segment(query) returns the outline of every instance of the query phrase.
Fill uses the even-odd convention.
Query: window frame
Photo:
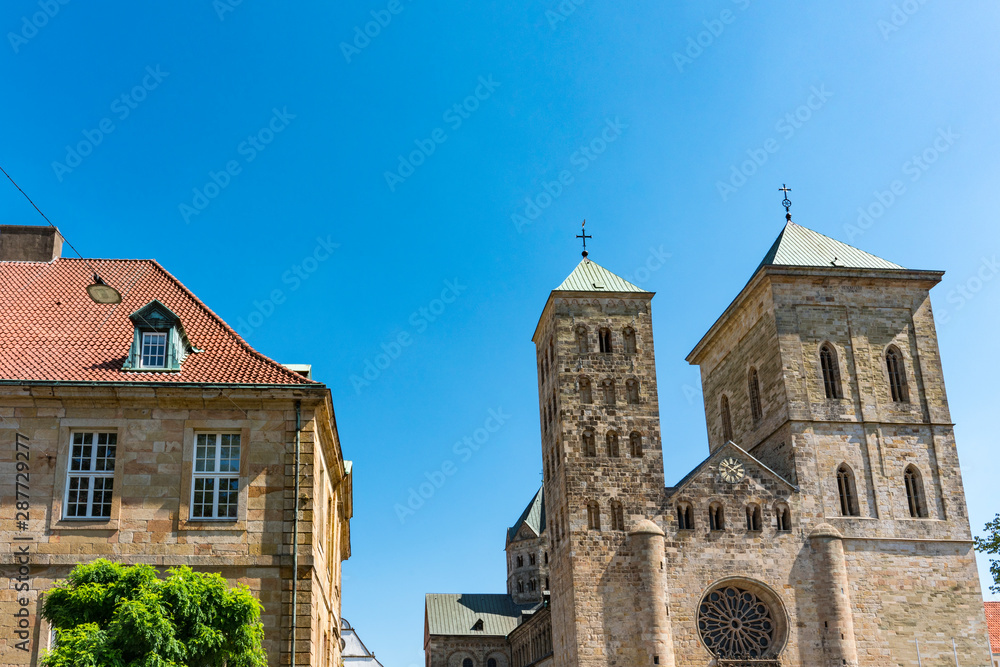
[[[613,354],[613,349],[614,349],[612,332],[610,327],[603,327],[598,330],[599,353],[604,354]]]
[[[923,481],[923,475],[915,464],[908,464],[904,470],[904,488],[909,514],[911,519],[925,519],[930,518],[929,507],[926,496],[925,487]]]
[[[761,394],[761,389],[759,377],[759,373],[756,367],[751,367],[748,373],[748,396],[750,405],[752,420],[755,428],[759,426],[763,420],[763,406]]]
[[[676,505],[675,517],[678,523],[678,531],[693,531],[695,526],[694,522],[693,507],[691,503],[687,501],[679,501]]]
[[[618,458],[621,456],[620,447],[620,438],[618,432],[613,429],[606,431],[605,438],[608,456],[614,458]]]
[[[625,383],[626,387],[626,400],[627,404],[637,405],[641,403],[639,380],[632,378],[628,378]]]
[[[723,394],[720,400],[720,414],[722,422],[722,427],[723,443],[725,443],[733,441],[733,433],[731,413],[730,402],[727,394]]]
[[[836,470],[836,483],[838,499],[838,507],[840,510],[840,516],[844,518],[861,517],[859,500],[856,482],[856,478],[853,468],[845,462],[839,464]]]
[[[250,484],[249,473],[249,453],[252,447],[250,423],[248,420],[186,420],[184,430],[184,446],[181,475],[181,489],[178,512],[178,531],[201,530],[241,532],[247,530],[248,489]],[[194,484],[194,469],[197,433],[238,433],[240,437],[239,481],[237,495],[237,518],[193,518],[192,513],[192,504]]]
[[[819,355],[821,375],[824,389],[824,394],[827,400],[838,400],[843,399],[843,389],[842,385],[838,351],[830,342],[823,342],[819,348]]]
[[[642,458],[644,455],[643,436],[641,432],[637,431],[632,431],[629,436],[630,453],[630,457],[635,458]]]
[[[600,505],[597,500],[592,500],[587,503],[587,519],[588,531],[601,531],[601,514]]]
[[[579,390],[580,403],[584,405],[589,405],[593,404],[593,387],[592,383],[588,377],[582,376],[579,379]]]
[[[723,503],[719,502],[712,502],[709,506],[709,528],[710,532],[724,532],[726,528],[725,511]]]
[[[634,328],[630,327],[627,327],[623,329],[622,337],[623,335],[623,353],[627,355],[636,354],[637,352],[637,336]]]
[[[910,397],[906,359],[899,347],[890,344],[883,355],[884,366],[889,387],[889,393],[891,401],[896,404],[910,404]]]
[[[109,430],[71,429],[70,435],[69,456],[67,463],[64,499],[62,516],[68,521],[106,521],[111,518],[112,504],[111,499],[100,505],[107,505],[109,514],[93,515],[94,499],[98,479],[111,481],[111,489],[100,489],[111,493],[113,499],[115,490],[115,473],[118,466],[118,429]],[[88,479],[89,483],[86,492],[87,499],[84,503],[87,514],[70,516],[70,493],[73,492],[72,479]],[[74,456],[74,448],[77,446],[92,448],[86,462],[91,466],[88,470],[73,471],[73,463],[78,457]],[[99,460],[98,451],[102,447],[114,447],[115,452],[113,457],[111,470],[97,471],[96,466]],[[92,440],[97,439],[101,436],[114,436],[114,443],[82,442],[77,445],[76,440],[77,435],[92,436]],[[80,505],[78,500],[74,505]]]
[[[144,330],[140,330],[139,361],[139,368],[144,369],[163,370],[168,368],[169,359],[170,335],[170,331]],[[155,355],[162,358],[162,364],[152,364],[146,363],[147,355],[147,338],[156,338],[162,340],[162,345],[157,345],[157,347],[162,347],[162,353]]]
[[[52,518],[51,529],[57,534],[63,531],[90,530],[112,533],[119,530],[122,499],[124,488],[124,472],[128,462],[127,434],[126,419],[80,419],[70,418],[60,420],[51,500],[49,506],[50,514]],[[110,517],[66,517],[66,501],[68,493],[70,460],[72,453],[72,437],[73,432],[93,432],[116,433],[116,456],[113,476]]]

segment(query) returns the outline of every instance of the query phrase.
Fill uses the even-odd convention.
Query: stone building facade
[[[258,353],[156,262],[144,260],[78,260],[59,258],[57,246],[50,246],[48,258],[18,256],[15,248],[5,247],[0,265],[0,559],[0,665],[34,665],[52,637],[39,612],[41,595],[75,566],[100,557],[128,564],[148,563],[162,570],[183,564],[200,571],[220,572],[229,582],[246,584],[263,605],[264,643],[270,665],[330,667],[340,664],[341,561],[350,556],[351,464],[343,459],[330,393],[325,386]],[[96,304],[86,293],[95,273],[122,292],[121,304]]]
[[[753,665],[890,667],[921,664],[990,664],[982,600],[929,294],[942,272],[909,270],[789,222],[752,277],[687,358],[701,369],[710,455],[672,487],[665,486],[651,319],[652,296],[586,258],[548,298],[533,339],[537,350],[550,594],[539,609],[522,610],[506,637],[510,648],[545,617],[552,641],[540,650],[510,651],[511,667],[551,663],[557,667]],[[453,666],[446,654],[429,651],[428,667]],[[494,667],[474,660],[463,667]]]

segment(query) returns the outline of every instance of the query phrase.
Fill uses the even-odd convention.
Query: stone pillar
[[[843,542],[843,537],[838,530],[829,524],[823,523],[816,527],[809,536],[813,551],[815,572],[816,590],[815,598],[824,653],[826,667],[857,667],[858,659]]]
[[[637,607],[639,614],[636,625],[641,663],[637,667],[657,665],[675,667],[671,629],[667,606],[667,584],[665,568],[665,557],[664,532],[652,521],[642,520],[630,534],[632,556],[638,576]]]

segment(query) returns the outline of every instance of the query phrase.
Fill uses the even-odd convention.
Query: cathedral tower
[[[580,667],[647,664],[649,651],[627,611],[636,608],[635,593],[642,577],[634,561],[649,557],[649,552],[635,557],[630,552],[628,534],[640,521],[660,515],[664,490],[664,480],[650,306],[653,295],[620,278],[585,257],[569,277],[550,294],[533,338],[537,352],[545,498],[550,549],[551,603],[555,665]]]

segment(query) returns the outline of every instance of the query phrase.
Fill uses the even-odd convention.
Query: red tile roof
[[[984,602],[989,636],[993,654],[1000,654],[1000,602]]]
[[[0,262],[0,380],[298,385],[314,383],[252,349],[236,332],[154,260],[86,260],[62,258],[47,262]],[[149,373],[121,371],[133,340],[134,327],[129,316],[156,298],[178,316],[191,344],[202,351],[188,355],[178,372]],[[106,282],[122,292],[122,304],[103,305],[92,302],[85,287],[93,282],[89,263]]]

